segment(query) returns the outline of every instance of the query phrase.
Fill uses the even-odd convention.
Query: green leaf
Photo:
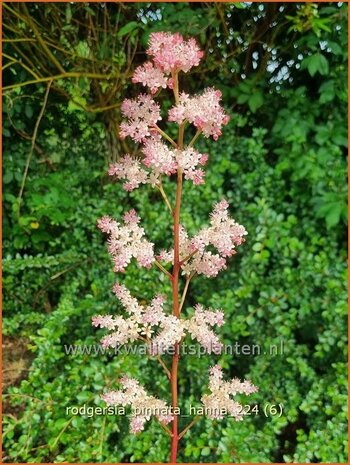
[[[83,111],[85,110],[81,107],[84,106],[86,106],[87,102],[85,98],[80,96],[78,96],[74,98],[74,102],[73,100],[70,100],[68,103],[68,110],[69,112],[78,111]],[[82,106],[78,105],[81,104]]]
[[[320,103],[325,103],[329,102],[333,100],[335,96],[335,84],[334,80],[331,80],[324,82],[320,87],[319,91],[320,95],[320,100],[319,98]]]
[[[206,456],[210,455],[211,451],[209,447],[204,447],[201,452],[202,457],[203,456]]]
[[[25,107],[25,115],[29,118],[31,118],[33,115],[33,110],[31,106],[27,104]]]
[[[76,52],[79,57],[84,58],[88,58],[90,53],[90,50],[88,45],[87,42],[83,41],[80,41],[77,46],[76,48]]]
[[[237,102],[238,104],[242,104],[247,102],[249,98],[249,94],[245,94],[244,93],[240,94],[237,98]]]
[[[13,178],[13,172],[11,171],[7,171],[3,176],[3,183],[6,184],[10,184],[8,183],[12,182]]]
[[[249,97],[248,102],[249,107],[252,112],[255,113],[257,109],[261,107],[263,104],[264,99],[263,98],[263,94],[259,91],[257,92],[256,92]]]
[[[321,53],[317,53],[308,58],[307,65],[308,70],[311,76],[314,76],[318,71],[321,75],[325,75],[328,74],[329,70],[329,66],[327,58],[322,54]]]
[[[343,51],[344,52],[341,46],[337,43],[332,41],[328,41],[328,45],[332,51],[335,55],[343,55]]]
[[[65,13],[66,17],[66,22],[69,23],[71,22],[72,16],[72,12],[71,7],[69,3],[66,4],[66,9]]]
[[[128,23],[119,30],[117,34],[118,37],[122,37],[126,35],[132,31],[140,26],[137,22],[133,21]]]
[[[328,212],[325,219],[326,219],[326,223],[328,228],[330,228],[338,224],[339,223],[342,211],[342,207],[341,203],[336,203],[330,204],[328,205],[332,205]]]

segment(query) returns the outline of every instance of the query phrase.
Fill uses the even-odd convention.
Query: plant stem
[[[3,53],[3,56],[12,61],[10,64],[16,63],[17,64],[24,68],[25,70],[37,79],[41,78],[30,68],[22,62],[10,56],[5,53]],[[5,68],[6,67],[1,68],[4,70]],[[6,64],[5,66],[7,66]]]
[[[190,254],[182,260],[181,259],[180,266],[182,266],[184,264],[198,252],[198,249],[195,250]]]
[[[171,379],[172,404],[174,411],[178,406],[178,393],[177,378],[178,374],[179,352],[179,345],[177,342],[175,345],[175,351],[172,362]],[[172,424],[171,449],[171,456],[170,463],[176,463],[177,454],[178,446],[178,418],[176,414],[174,414],[174,418]]]
[[[172,433],[170,429],[164,424],[161,422],[159,422],[162,427],[167,434],[172,437]]]
[[[28,23],[41,46],[47,57],[56,67],[60,72],[61,73],[65,73],[65,71],[63,67],[52,52],[50,50],[46,44],[41,36],[39,29],[37,27],[35,22],[33,21],[25,4],[22,4],[22,7],[25,13],[26,18]]]
[[[156,186],[161,194],[166,204],[172,215],[173,215],[173,210],[168,198],[164,190],[161,182]]]
[[[200,135],[202,131],[199,128],[196,133],[192,139],[189,144],[189,147],[192,147],[199,136]]]
[[[171,374],[168,368],[162,358],[158,355],[157,357],[156,355],[157,360],[159,361],[165,372],[169,380],[171,379]]]
[[[173,90],[175,99],[176,106],[179,102],[179,87],[178,72],[174,72],[173,74],[172,72],[172,77],[174,82],[173,86]]]
[[[176,198],[174,217],[174,261],[172,285],[173,293],[173,315],[180,318],[179,303],[179,273],[180,269],[179,250],[179,232],[180,212],[182,189],[182,171],[180,168],[178,172]],[[173,409],[177,408],[178,388],[177,383],[179,356],[179,344],[175,343],[175,349],[172,361],[171,380],[172,405]],[[178,419],[175,414],[172,424],[171,453],[171,463],[176,463],[178,443]]]
[[[179,312],[181,313],[182,308],[185,300],[189,285],[191,279],[191,275],[187,277],[181,300],[179,307]]]
[[[180,221],[180,214],[182,191],[183,174],[182,169],[178,168],[177,175],[177,184],[175,206],[173,214],[174,220],[173,226],[174,234],[174,261],[172,277],[173,307],[173,315],[180,319],[179,294],[179,283],[180,261],[179,241]],[[178,404],[178,375],[179,353],[179,343],[177,342],[174,347],[174,354],[172,359],[171,378],[171,386],[172,406],[174,411],[176,411]],[[172,423],[171,452],[170,463],[176,463],[179,438],[178,437],[178,418],[175,413]],[[174,81],[174,95],[176,104],[179,103],[178,72],[172,74]],[[177,146],[179,150],[183,150],[183,132],[184,126],[180,125],[179,130]]]
[[[154,261],[156,262],[154,262],[157,267],[172,280],[173,278],[173,277],[163,266],[163,265],[156,260]]]
[[[170,142],[172,146],[176,148],[177,146],[176,142],[165,132],[160,128],[159,127],[158,125],[154,125],[154,128],[166,139]]]
[[[51,81],[59,79],[72,78],[77,77],[75,78],[83,77],[101,79],[107,80],[112,79],[116,76],[109,74],[104,74],[85,72],[87,73],[81,72],[67,72],[57,75],[55,75],[27,81],[3,87],[2,90],[4,91],[11,90],[31,84],[35,84],[38,83]]]
[[[178,439],[180,440],[187,432],[200,418],[200,416],[196,416],[190,424],[186,426],[184,430],[179,434]]]

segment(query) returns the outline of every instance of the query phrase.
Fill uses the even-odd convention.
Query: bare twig
[[[49,59],[57,68],[62,74],[66,71],[64,69],[57,59],[50,50],[42,38],[40,32],[35,23],[32,19],[28,11],[27,7],[23,2],[22,7],[26,15],[26,18],[28,23],[32,29],[37,39],[45,53]]]
[[[20,207],[24,189],[27,176],[30,163],[33,153],[36,144],[35,144],[39,126],[43,116],[47,103],[49,93],[52,82],[52,79],[48,84],[46,90],[42,107],[35,125],[31,142],[31,147],[29,153],[27,157],[25,168],[21,185],[20,191],[18,197],[18,218],[20,215]]]
[[[45,77],[40,78],[35,80],[31,80],[3,87],[3,91],[10,90],[32,84],[36,84],[38,83],[51,81],[59,79],[72,78],[77,77],[75,78],[83,77],[101,79],[109,80],[114,77],[112,75],[100,74],[96,73],[72,72],[68,72],[57,75]],[[117,106],[119,105],[114,105]]]

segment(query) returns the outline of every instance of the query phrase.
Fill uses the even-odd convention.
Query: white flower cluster
[[[173,420],[173,415],[169,414],[170,410],[165,402],[147,394],[147,393],[137,380],[124,376],[121,380],[122,389],[118,391],[111,391],[106,393],[101,396],[104,401],[109,405],[116,405],[131,406],[132,410],[132,415],[130,423],[131,432],[136,433],[143,430],[145,422],[150,420],[152,416],[156,416],[161,423],[166,424]]]
[[[116,283],[113,290],[130,317],[106,315],[98,315],[91,318],[94,326],[109,329],[111,333],[103,337],[101,342],[103,346],[113,348],[143,338],[149,342],[150,354],[155,355],[164,353],[188,334],[202,345],[208,353],[221,353],[222,344],[211,328],[216,325],[221,326],[224,322],[222,310],[206,310],[201,304],[196,304],[194,315],[186,319],[164,313],[165,296],[157,295],[148,306],[140,305],[125,286]]]
[[[247,232],[243,226],[238,224],[235,220],[229,217],[228,209],[229,205],[226,200],[223,200],[216,204],[211,215],[210,226],[201,229],[193,238],[189,238],[188,234],[184,226],[180,226],[180,259],[182,262],[182,269],[185,274],[189,275],[193,272],[199,274],[203,274],[208,277],[213,277],[226,267],[227,258],[236,253],[235,247],[243,243]],[[173,250],[168,251],[164,250],[159,253],[157,258],[166,263],[173,263]],[[210,245],[217,249],[218,253],[214,253],[206,248]]]
[[[223,376],[222,369],[218,364],[210,369],[209,388],[211,393],[202,397],[202,402],[205,408],[205,413],[209,418],[218,419],[223,419],[226,412],[238,421],[243,420],[243,406],[236,401],[229,397],[238,394],[244,394],[248,395],[258,391],[257,387],[250,382],[245,380],[242,383],[239,379],[235,378],[229,381],[223,381]]]
[[[107,216],[101,218],[98,222],[99,229],[103,232],[109,234],[108,245],[108,250],[111,255],[115,265],[114,272],[124,271],[126,266],[128,265],[133,257],[137,260],[138,264],[143,267],[150,268],[154,260],[154,244],[150,242],[144,237],[145,233],[144,229],[138,225],[140,220],[135,210],[131,210],[124,215],[124,226],[118,222]]]

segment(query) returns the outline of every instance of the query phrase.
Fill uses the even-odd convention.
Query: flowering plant
[[[93,317],[93,325],[108,329],[109,333],[102,339],[102,345],[107,348],[141,340],[148,342],[149,352],[159,360],[170,381],[171,405],[147,393],[137,380],[125,376],[120,380],[121,390],[106,392],[101,398],[109,405],[132,406],[131,432],[137,433],[143,430],[146,422],[154,415],[171,438],[170,462],[176,462],[179,441],[199,418],[197,417],[180,432],[178,426],[178,393],[177,378],[181,345],[188,334],[210,353],[221,353],[222,344],[212,328],[224,324],[224,313],[220,310],[207,309],[199,304],[195,305],[193,317],[184,318],[182,313],[191,279],[198,275],[214,277],[226,267],[227,260],[236,253],[236,247],[244,242],[245,228],[229,216],[229,205],[225,199],[214,205],[209,224],[192,237],[188,235],[185,226],[180,223],[180,215],[183,180],[189,180],[195,185],[203,184],[205,175],[204,168],[209,155],[200,153],[193,146],[200,135],[217,140],[223,126],[230,121],[220,103],[221,92],[213,88],[205,89],[201,95],[191,96],[179,90],[179,75],[198,65],[203,55],[194,39],[185,40],[180,34],[159,32],[151,34],[147,53],[152,60],[135,69],[132,81],[146,86],[150,93],[140,94],[137,98],[124,100],[121,108],[126,120],[120,125],[120,138],[130,137],[140,144],[143,158],[139,159],[127,154],[109,168],[110,175],[123,181],[124,190],[131,191],[145,184],[149,184],[160,192],[170,213],[173,226],[173,248],[155,253],[154,244],[147,240],[144,229],[140,225],[140,219],[135,210],[124,213],[123,223],[106,216],[98,220],[98,226],[102,232],[108,235],[108,250],[114,261],[114,271],[123,273],[134,257],[140,267],[157,266],[167,277],[172,287],[171,313],[163,295],[156,295],[148,305],[141,305],[124,285],[116,283],[112,289],[125,309],[127,316],[100,315]],[[221,366],[215,365],[209,372],[209,394],[203,395],[201,399],[206,415],[210,418],[222,419],[226,413],[238,421],[243,419],[242,406],[230,396],[253,393],[258,389],[248,381],[231,380],[224,382]],[[173,92],[175,104],[168,112],[168,120],[178,124],[178,136],[176,142],[157,125],[162,118],[159,104],[152,98],[162,88],[169,88]],[[162,176],[177,176],[175,206],[172,205],[162,185]],[[189,143],[185,143],[184,131],[187,124],[193,125],[197,130]],[[172,348],[172,367],[168,368],[161,356]]]

